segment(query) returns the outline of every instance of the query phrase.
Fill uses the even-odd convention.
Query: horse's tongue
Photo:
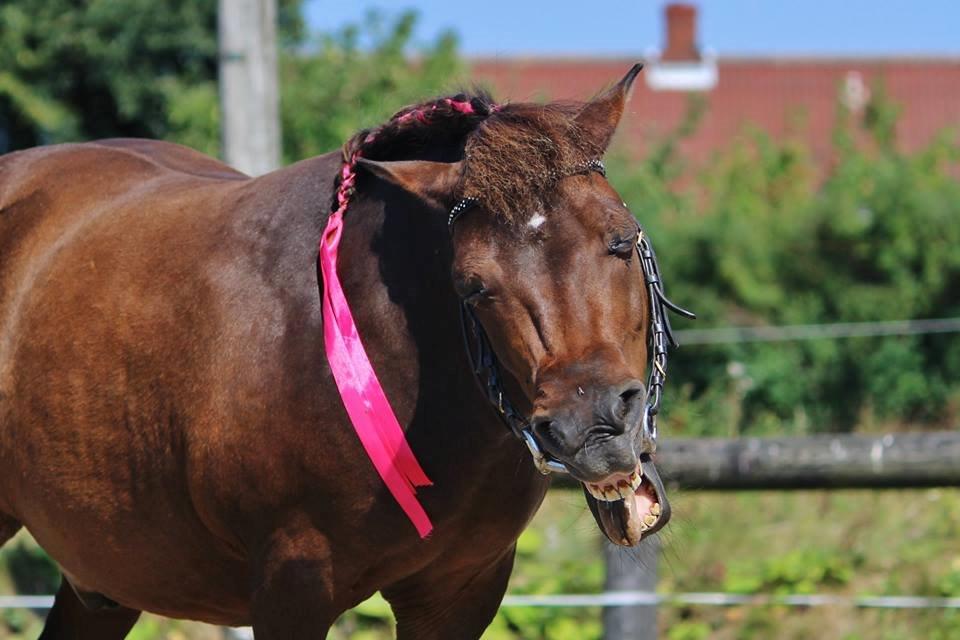
[[[643,517],[649,514],[654,501],[645,491],[641,490],[636,493],[630,494],[622,500],[614,502],[598,502],[598,509],[601,523],[608,538],[612,541],[623,546],[634,546],[639,543],[642,536]]]

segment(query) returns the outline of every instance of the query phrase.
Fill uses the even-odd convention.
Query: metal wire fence
[[[701,345],[758,342],[766,342],[844,338],[919,335],[960,332],[960,317],[948,318],[869,322],[814,324],[774,326],[736,327],[674,330],[675,336],[682,345]]]

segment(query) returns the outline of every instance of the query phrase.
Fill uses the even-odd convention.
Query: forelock
[[[602,155],[602,149],[594,149],[586,141],[574,118],[583,105],[579,103],[552,103],[544,105],[522,103],[507,105],[486,119],[468,136],[465,147],[465,166],[462,186],[463,196],[477,199],[488,211],[509,223],[522,223],[533,212],[547,210],[550,193],[558,178],[584,170],[588,163]]]

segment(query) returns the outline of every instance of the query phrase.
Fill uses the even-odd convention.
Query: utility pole
[[[264,174],[279,167],[281,154],[277,68],[276,26],[277,18],[276,0],[219,0],[218,22],[219,42],[219,88],[221,111],[222,154],[225,161],[234,168],[254,176]]]

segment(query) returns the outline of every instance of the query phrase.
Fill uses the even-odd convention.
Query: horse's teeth
[[[650,513],[643,517],[643,523],[649,527],[651,527],[657,522],[658,518],[655,514]]]
[[[654,503],[650,508],[650,513],[658,517],[661,513],[661,507],[659,503]]]
[[[615,484],[609,484],[601,485],[593,483],[585,484],[587,490],[591,496],[600,501],[611,502],[622,500],[628,497],[631,492],[635,492],[642,484],[643,480],[642,473],[635,472],[630,475],[628,479],[621,478],[615,481]]]
[[[649,527],[645,522],[641,522],[640,524],[640,528],[641,532],[644,532],[648,530],[650,528]]]

